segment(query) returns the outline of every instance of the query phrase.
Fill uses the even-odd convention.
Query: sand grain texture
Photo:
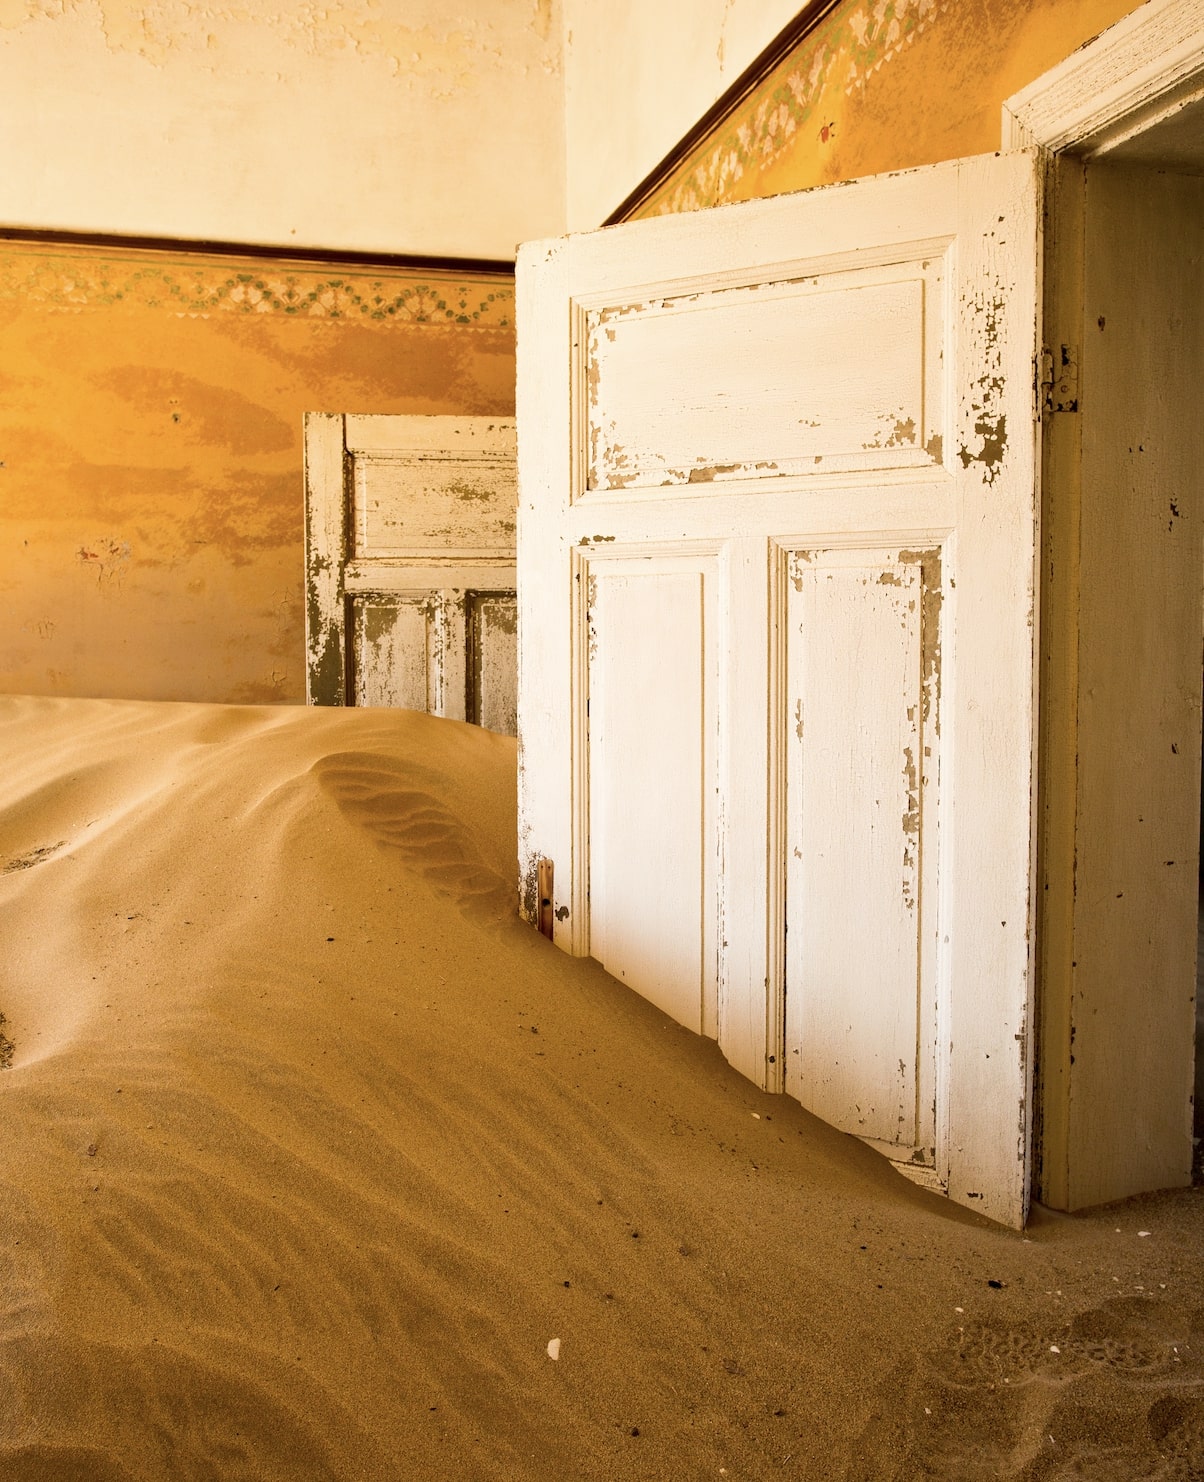
[[[1199,1190],[1138,1200],[1078,1218],[1039,1214],[1024,1239],[909,1187],[867,1149],[736,1077],[714,1047],[677,1028],[590,963],[569,961],[513,917],[514,743],[414,713],[0,698],[0,1010],[12,1065],[0,1071],[0,1482],[210,1482],[219,1479],[846,1479],[1196,1479],[1204,1477],[1204,1215]]]

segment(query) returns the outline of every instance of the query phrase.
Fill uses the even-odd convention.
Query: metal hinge
[[[553,911],[554,907],[553,884],[553,862],[546,858],[540,858],[537,862],[537,889],[538,893],[537,926],[540,933],[551,940],[554,936]]]
[[[1079,360],[1077,347],[1062,344],[1056,354],[1044,346],[1041,351],[1038,384],[1038,405],[1041,416],[1058,412],[1078,413],[1079,407]]]

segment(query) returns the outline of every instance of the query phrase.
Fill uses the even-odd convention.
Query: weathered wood
[[[468,627],[471,710],[467,718],[489,729],[514,736],[517,730],[517,601],[513,592],[494,594],[476,592],[470,598]]]
[[[354,704],[362,706],[381,706],[431,710],[430,656],[432,620],[437,610],[437,600],[429,596],[395,596],[372,593],[351,603],[352,621],[351,647],[355,656],[354,677]]]
[[[514,610],[515,432],[513,421],[477,418],[310,414],[307,418],[307,447],[314,446],[307,471],[307,529],[316,533],[307,546],[307,569],[313,596],[308,624],[310,702],[406,706],[515,734],[517,663]]]
[[[356,553],[376,559],[412,557],[455,550],[459,559],[467,561],[500,554],[513,557],[515,515],[515,475],[512,461],[371,454],[362,451],[352,454],[355,473],[353,491],[354,542]]]
[[[309,413],[305,419],[305,542],[307,703],[341,706],[347,702],[347,665],[343,632],[345,623],[343,573],[349,555],[343,431],[343,419],[336,414]]]
[[[530,914],[539,857],[557,859],[557,944],[577,953],[619,950],[629,980],[684,1021],[712,1032],[695,990],[665,993],[653,923],[680,954],[682,983],[695,981],[696,942],[713,930],[719,984],[714,1029],[730,1062],[763,1086],[781,1085],[784,1014],[803,986],[787,979],[787,857],[800,842],[786,804],[791,551],[889,552],[924,606],[928,567],[939,564],[944,601],[930,662],[942,674],[940,795],[920,802],[925,850],[909,878],[925,924],[918,934],[905,896],[902,831],[889,891],[872,909],[894,921],[878,963],[899,982],[905,937],[914,969],[909,1022],[926,1021],[879,1102],[911,1095],[915,1108],[900,1153],[922,1152],[951,1196],[1008,1223],[1022,1223],[1027,1205],[1034,697],[1035,438],[1032,381],[1036,350],[1039,174],[1033,156],[993,157],[525,247],[520,254],[520,852]],[[705,561],[714,593],[688,659],[684,597],[663,618],[644,611],[632,594],[638,559],[668,580],[675,561]],[[915,686],[896,665],[871,753],[876,776],[908,726]],[[716,773],[700,768],[698,679],[716,655]],[[860,901],[830,900],[829,943],[865,935]],[[686,884],[657,903],[631,887],[658,858]],[[875,603],[865,618],[873,665],[887,664],[886,609]],[[643,705],[613,696],[655,674],[658,692]],[[835,303],[859,328],[839,346],[832,341]],[[830,614],[822,642],[839,654],[848,637]],[[840,822],[819,799],[824,830],[835,839]],[[713,788],[716,830],[700,827]]]
[[[1003,109],[1003,142],[1005,149],[1039,145],[1052,152],[1109,150],[1204,97],[1204,0],[1148,0],[1005,102]]]
[[[1056,1209],[1069,1207],[1069,1078],[1072,1048],[1069,984],[1074,953],[1074,892],[1076,828],[1078,620],[1081,580],[1081,415],[1060,414],[1043,417],[1039,801],[1040,805],[1038,938],[1040,955],[1039,1046],[1035,1090],[1038,1131],[1033,1170],[1037,1197]],[[1044,335],[1048,346],[1081,346],[1084,201],[1083,162],[1063,157],[1049,171],[1045,196],[1049,234],[1044,288]]]
[[[1066,1026],[1063,1040],[1052,1040],[1044,1087],[1050,1192],[1064,1208],[1075,1208],[1190,1181],[1201,724],[1202,572],[1204,568],[1204,423],[1197,412],[1204,359],[1200,264],[1204,254],[1204,180],[1091,160],[1085,169],[1084,268],[1076,331],[1082,365],[1077,467],[1050,494],[1054,502],[1081,487],[1075,532],[1058,520],[1055,557],[1077,555],[1078,571],[1066,627],[1049,630],[1051,648],[1073,647],[1075,663],[1063,703],[1072,706],[1073,750],[1049,782],[1073,820],[1073,853],[1046,861],[1070,919],[1058,972],[1046,968],[1046,1017]]]
[[[924,613],[940,609],[919,559],[860,551],[795,552],[790,564],[787,701],[791,718],[788,804],[786,1089],[828,1122],[883,1144],[907,1161],[935,1165],[935,1109],[932,1103],[936,985],[921,972],[921,938],[934,930],[937,902],[921,890],[921,855],[937,853],[935,807],[937,758],[931,753],[940,728],[935,632],[923,652]],[[859,929],[849,932],[851,902],[855,902]]]

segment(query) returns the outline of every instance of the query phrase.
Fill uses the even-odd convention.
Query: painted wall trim
[[[152,309],[175,315],[208,317],[211,313],[279,316],[378,326],[447,325],[489,329],[508,328],[513,325],[514,277],[508,267],[495,271],[454,270],[441,261],[438,266],[414,266],[414,261],[399,257],[376,262],[351,262],[336,255],[311,261],[300,255],[273,259],[264,254],[159,249],[110,237],[84,242],[8,237],[0,228],[0,301],[16,301],[30,308],[75,314],[99,310]]]
[[[712,106],[605,220],[601,225],[608,226],[631,220],[641,207],[678,169],[699,144],[717,132],[739,107],[765,80],[768,76],[842,0],[808,0],[799,13],[750,64]]]
[[[161,252],[177,256],[259,258],[308,264],[329,264],[490,276],[514,276],[514,259],[488,259],[379,253],[367,251],[311,248],[162,237],[151,237],[0,226],[0,243],[9,243]]]
[[[1152,0],[1073,52],[1069,58],[1005,101],[1002,112],[1002,146],[1006,149],[1038,145],[1052,152],[1103,154],[1204,95],[1204,0]]]

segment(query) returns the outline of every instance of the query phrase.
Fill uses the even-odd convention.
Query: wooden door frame
[[[1062,502],[1077,507],[1080,481],[1079,418],[1048,415],[1078,405],[1076,356],[1061,353],[1062,326],[1072,326],[1081,312],[1084,283],[1084,163],[1105,160],[1118,147],[1204,98],[1204,0],[1150,0],[1003,103],[1002,148],[1037,147],[1047,160],[1044,301],[1046,349],[1043,443],[1043,544],[1053,539]],[[1077,660],[1042,640],[1039,670],[1039,849],[1042,855],[1038,954],[1037,1115],[1033,1154],[1037,1197],[1060,1208],[1072,1207],[1074,1141],[1068,1122],[1068,1075],[1072,1063],[1069,988],[1059,970],[1074,954],[1073,871],[1079,838],[1072,786],[1067,789],[1066,758],[1078,753]],[[1045,577],[1041,597],[1043,623],[1052,631],[1078,621],[1080,587],[1077,567],[1056,592]],[[1065,568],[1068,549],[1059,551],[1059,565]]]
[[[1078,155],[1099,156],[1204,97],[1204,0],[1150,0],[1005,101],[1002,111],[1002,149],[1037,147],[1053,155],[1072,151]]]

